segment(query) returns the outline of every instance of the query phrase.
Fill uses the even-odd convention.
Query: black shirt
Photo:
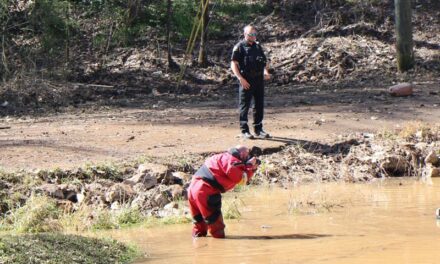
[[[246,40],[242,40],[234,46],[231,59],[233,61],[237,61],[239,65],[239,69],[242,74],[246,77],[251,77],[262,76],[264,69],[266,65],[266,57],[262,48],[260,44],[256,42],[254,42],[250,45]]]

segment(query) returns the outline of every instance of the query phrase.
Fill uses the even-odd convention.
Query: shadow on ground
[[[257,139],[259,140],[272,141],[277,142],[284,143],[284,145],[279,147],[267,148],[262,149],[257,147],[253,147],[251,151],[251,155],[259,156],[260,155],[269,155],[278,152],[283,148],[290,145],[295,145],[301,148],[310,153],[316,154],[327,155],[341,155],[346,156],[349,152],[351,147],[359,144],[358,140],[352,139],[331,145],[327,144],[323,144],[318,142],[282,137],[277,137],[273,137],[264,139]]]

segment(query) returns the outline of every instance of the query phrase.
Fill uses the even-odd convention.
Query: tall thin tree
[[[209,0],[201,0],[202,2],[202,10],[204,10],[205,11],[201,13],[201,32],[200,47],[199,51],[198,62],[200,66],[206,66],[208,62],[208,58],[207,51],[208,41],[207,37],[208,33],[208,25],[210,17],[209,16]]]
[[[412,37],[411,0],[395,0],[396,32],[396,42],[397,58],[398,70],[402,72],[408,70],[412,68],[414,64],[413,39]]]

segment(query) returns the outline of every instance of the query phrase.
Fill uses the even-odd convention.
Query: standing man
[[[234,46],[231,61],[231,68],[240,83],[239,88],[240,127],[242,137],[248,139],[252,139],[255,137],[250,133],[248,123],[248,113],[252,98],[254,99],[253,120],[254,131],[257,138],[270,138],[269,134],[263,130],[264,98],[264,80],[269,80],[271,77],[268,70],[268,65],[266,57],[260,44],[256,42],[257,32],[254,26],[249,25],[244,28],[244,39]]]

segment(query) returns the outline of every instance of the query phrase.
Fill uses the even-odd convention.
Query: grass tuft
[[[20,233],[25,232],[29,233],[48,232],[55,232],[60,231],[62,227],[58,220],[61,212],[57,207],[53,199],[43,196],[32,195],[26,202],[24,206],[11,210],[7,216],[2,220],[1,225],[3,229],[11,229],[16,232]]]
[[[223,217],[226,219],[239,219],[241,216],[240,207],[242,207],[245,205],[242,199],[235,197],[234,199],[230,200],[226,200],[222,210],[223,212]]]

